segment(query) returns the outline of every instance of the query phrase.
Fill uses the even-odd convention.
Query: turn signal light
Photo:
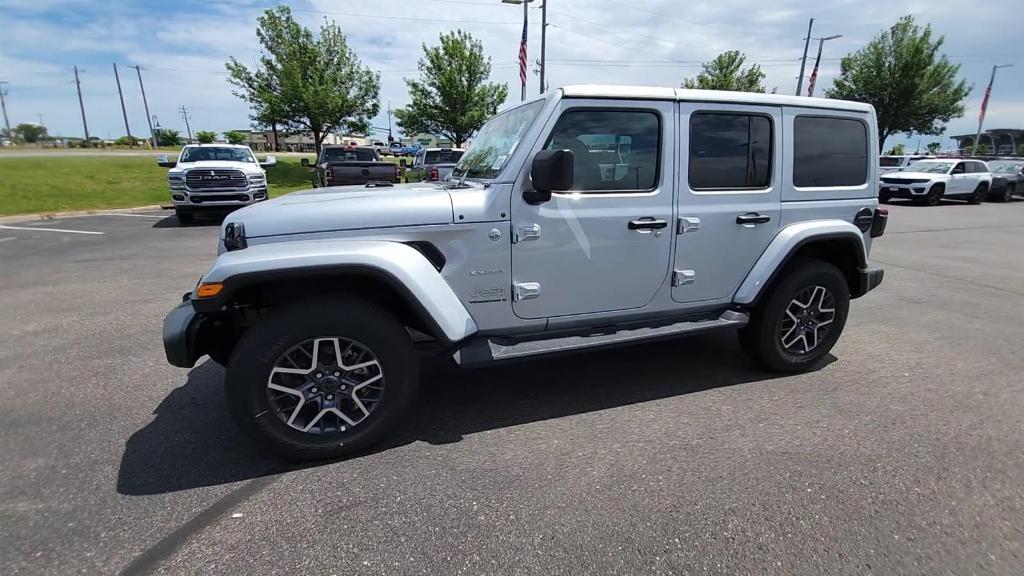
[[[196,295],[200,298],[212,297],[218,295],[224,287],[222,283],[201,283],[196,291]]]

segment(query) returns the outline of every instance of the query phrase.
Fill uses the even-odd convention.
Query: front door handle
[[[769,222],[772,218],[768,215],[764,215],[756,213],[749,213],[745,214],[739,215],[736,218],[736,223],[743,225],[751,225],[765,223]]]
[[[668,224],[667,220],[656,219],[647,217],[649,218],[643,218],[632,220],[628,222],[628,228],[631,230],[653,230],[666,228]]]

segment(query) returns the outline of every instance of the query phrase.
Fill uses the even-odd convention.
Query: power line
[[[485,20],[457,20],[443,19],[421,18],[398,16],[389,16],[374,14],[364,14],[306,9],[291,7],[292,12],[311,13],[323,15],[332,15],[361,18],[404,21],[458,24],[483,24],[506,25],[517,25],[517,22]],[[218,4],[237,7],[270,9],[272,6],[253,4],[244,4],[222,0],[209,0],[209,3]]]

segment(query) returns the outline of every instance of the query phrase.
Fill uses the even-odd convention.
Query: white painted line
[[[40,231],[47,231],[78,234],[97,235],[104,235],[104,232],[90,231],[72,230],[38,227],[21,227],[0,225],[0,229],[17,230]]]
[[[1,239],[0,237],[0,242],[4,242],[14,240],[16,240],[16,237],[2,237]]]

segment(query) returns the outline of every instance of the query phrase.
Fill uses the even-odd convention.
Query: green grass
[[[152,157],[113,156],[107,157],[52,157],[0,158],[0,215],[7,215],[141,206],[170,202],[166,179],[167,169],[158,167]],[[300,166],[298,157],[279,157],[276,167],[267,169],[269,191],[271,196],[311,187],[311,171]]]

